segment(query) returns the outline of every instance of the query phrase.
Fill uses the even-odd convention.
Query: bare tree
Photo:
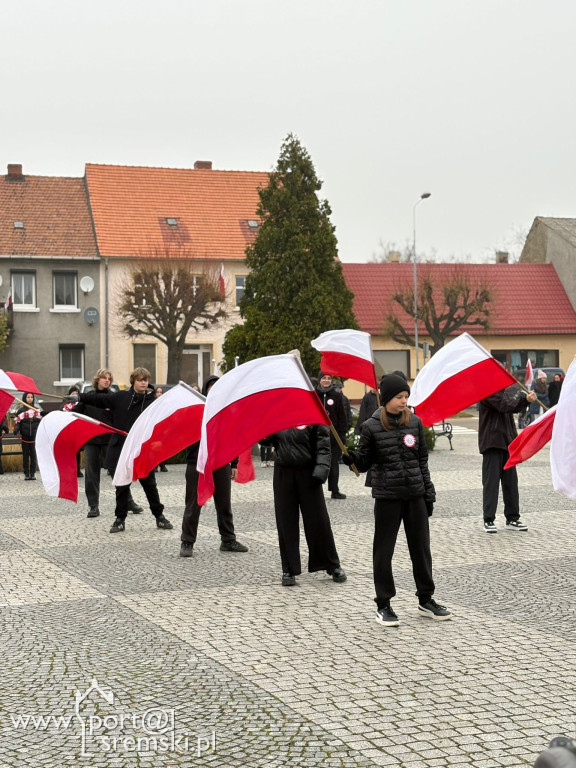
[[[490,304],[493,298],[490,288],[484,283],[473,284],[473,280],[462,270],[456,266],[433,283],[432,274],[439,275],[425,269],[421,270],[418,291],[418,319],[426,327],[422,335],[429,338],[431,356],[447,343],[451,335],[465,327],[480,328],[485,329],[489,327]],[[414,323],[414,289],[398,289],[391,298],[404,311],[401,317],[393,313],[386,315],[385,332],[396,342],[414,347],[413,327]],[[418,347],[424,346],[422,341]]]
[[[189,333],[206,329],[226,316],[223,296],[220,290],[217,270],[206,267],[203,261],[195,258],[185,251],[170,249],[148,253],[130,269],[127,285],[122,288],[118,301],[121,331],[130,338],[153,337],[166,344],[168,352],[168,364],[167,383],[177,383],[180,378],[183,352]]]

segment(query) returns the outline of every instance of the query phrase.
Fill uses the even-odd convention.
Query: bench
[[[8,435],[5,434],[2,438],[3,455],[13,455],[21,455],[23,454],[21,441],[18,436]],[[16,446],[18,450],[12,450],[8,451],[4,450],[9,446]]]
[[[453,426],[451,423],[443,421],[440,423],[432,425],[432,429],[436,439],[443,436],[447,437],[449,441],[450,446],[450,450],[454,450],[452,444],[452,436]]]

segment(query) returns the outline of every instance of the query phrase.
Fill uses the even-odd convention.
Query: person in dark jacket
[[[213,494],[217,523],[221,539],[220,551],[244,553],[248,551],[248,547],[240,543],[236,538],[231,503],[231,481],[236,478],[238,459],[213,471],[214,490]],[[197,493],[199,474],[196,467],[200,442],[199,441],[188,447],[186,455],[186,475],[185,508],[183,516],[180,553],[180,557],[192,557],[202,508],[198,503]],[[205,380],[202,390],[202,394],[207,396],[210,389],[219,377],[214,374]]]
[[[347,427],[347,419],[342,394],[333,384],[332,376],[321,371],[318,373],[319,383],[316,391],[335,429],[343,443],[345,442]],[[331,493],[331,499],[345,499],[346,495],[339,491],[339,461],[342,454],[340,447],[333,434],[330,433],[331,460],[330,471],[328,477],[328,489]]]
[[[559,374],[554,374],[553,379],[548,388],[549,405],[552,407],[558,404],[563,382],[562,376]]]
[[[374,413],[378,406],[378,399],[376,390],[370,389],[363,397],[360,405],[357,423],[355,429],[356,434],[361,434],[361,428],[363,423]]]
[[[438,620],[451,619],[451,612],[433,599],[435,588],[432,573],[432,559],[430,547],[429,519],[436,498],[428,467],[428,455],[422,422],[406,407],[410,390],[405,379],[395,374],[382,376],[380,384],[381,407],[363,424],[358,449],[343,457],[347,465],[354,463],[361,473],[371,469],[371,484],[374,503],[375,526],[373,546],[373,563],[377,610],[376,619],[386,626],[399,626],[399,621],[389,602],[396,594],[392,569],[392,559],[400,523],[403,522],[412,564],[420,615]]]
[[[100,493],[101,467],[105,462],[107,450],[110,439],[110,433],[103,435],[99,435],[93,438],[84,445],[85,475],[85,493],[89,508],[87,518],[94,518],[100,515],[99,505]],[[112,413],[109,409],[79,402],[73,408],[75,412],[82,413],[106,424],[113,426]],[[106,394],[110,393],[110,386],[113,380],[113,376],[110,370],[103,368],[99,368],[92,378],[92,384],[96,393]],[[128,510],[136,514],[143,513],[143,508],[136,503],[129,490]]]
[[[1,422],[0,427],[0,474],[4,474],[4,470],[2,464],[2,454],[3,450],[2,445],[2,439],[5,434],[9,434],[9,429],[6,417],[4,417]]]
[[[82,478],[83,474],[81,470],[81,451],[76,452],[76,459],[77,477]],[[74,394],[79,394],[80,391],[78,385],[74,385],[69,388],[67,395],[68,397]],[[68,410],[69,404],[65,404],[62,410]]]
[[[479,408],[479,427],[478,434],[479,450],[483,457],[482,469],[484,529],[486,533],[497,533],[495,519],[498,502],[499,488],[501,483],[506,523],[506,530],[519,531],[527,531],[528,527],[520,521],[518,481],[516,467],[503,469],[509,457],[508,447],[517,435],[513,414],[523,411],[528,403],[532,403],[538,398],[534,391],[526,393],[517,385],[512,385],[480,401]]]
[[[296,577],[302,573],[299,543],[299,518],[301,513],[309,552],[307,572],[326,571],[337,584],[346,581],[346,575],[340,565],[322,488],[329,474],[331,462],[330,433],[326,425],[310,425],[283,430],[272,435],[263,442],[273,444],[276,454],[273,482],[275,513],[283,573],[282,586],[292,586],[296,584]]]
[[[529,417],[528,424],[532,422],[540,415],[541,407],[540,402],[547,409],[549,406],[549,396],[548,391],[547,376],[545,372],[541,370],[538,370],[530,389],[535,392],[538,401],[530,402],[528,409]]]
[[[344,408],[346,416],[346,432],[353,426],[353,419],[352,410],[349,398],[343,393],[344,384],[338,379],[334,381],[334,386],[341,395],[343,400]]]
[[[35,480],[35,474],[37,467],[37,462],[35,446],[36,434],[42,417],[38,409],[34,407],[34,394],[27,392],[23,392],[21,400],[25,403],[16,413],[16,422],[14,430],[14,435],[19,435],[22,443],[24,480]]]
[[[142,412],[154,402],[155,396],[154,390],[149,386],[151,376],[147,369],[138,366],[130,375],[130,386],[128,390],[110,393],[97,392],[91,393],[82,393],[78,396],[80,403],[111,410],[112,415],[112,426],[128,433]],[[164,507],[160,500],[153,470],[148,476],[140,479],[139,481],[146,495],[151,511],[156,520],[156,524],[159,529],[172,529],[174,525],[163,515]],[[115,520],[110,530],[111,534],[125,530],[125,522],[129,507],[130,485],[125,486],[116,486],[116,499]],[[106,461],[108,469],[114,474],[125,439],[122,435],[112,434],[109,441]]]

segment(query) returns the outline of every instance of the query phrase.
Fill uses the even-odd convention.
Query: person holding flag
[[[34,405],[34,394],[31,392],[23,392],[21,400],[24,404],[18,410],[16,414],[16,424],[14,430],[14,435],[20,435],[22,445],[24,480],[36,480],[35,474],[37,467],[37,459],[35,445],[36,435],[42,416],[39,411]]]
[[[342,393],[333,384],[332,375],[325,373],[321,370],[318,375],[319,384],[316,389],[323,406],[342,442],[346,440],[347,420]],[[336,439],[331,432],[330,436],[331,458],[330,471],[328,477],[328,489],[331,493],[331,499],[344,500],[347,496],[339,491],[339,462],[342,452]]]

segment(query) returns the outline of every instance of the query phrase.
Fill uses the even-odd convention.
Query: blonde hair
[[[136,380],[147,380],[150,382],[151,378],[151,374],[146,368],[142,367],[137,367],[131,372],[130,377],[130,384],[133,385]]]
[[[112,384],[113,378],[112,372],[108,369],[100,368],[95,373],[92,379],[92,384],[95,390],[97,390],[98,381],[101,377],[108,376],[110,379],[110,381]]]
[[[408,426],[410,419],[411,413],[409,409],[405,408],[402,412],[399,420],[397,424],[391,424],[388,417],[385,407],[382,407],[380,415],[380,419],[382,427],[386,431],[390,431],[394,429],[398,426],[403,427]]]

